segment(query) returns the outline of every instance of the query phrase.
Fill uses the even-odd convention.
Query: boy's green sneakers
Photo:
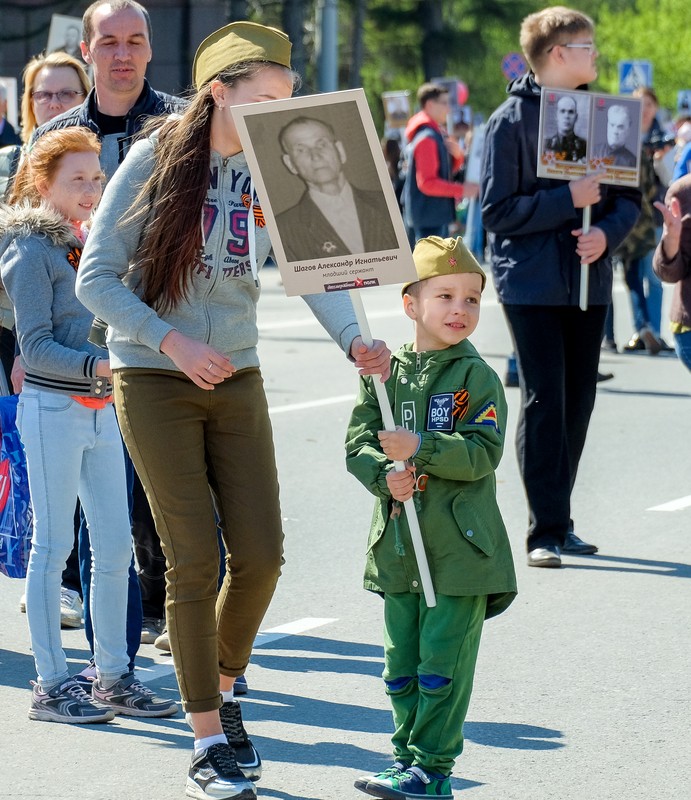
[[[399,775],[409,769],[411,765],[408,763],[397,761],[382,772],[375,775],[365,775],[355,780],[354,785],[356,789],[368,793],[367,785],[371,781],[382,780],[386,780],[391,777]]]
[[[367,784],[365,791],[374,797],[384,800],[428,800],[433,797],[439,800],[453,800],[450,777],[439,773],[429,772],[417,766],[413,766],[404,771],[384,777],[384,772],[379,776],[374,776]]]

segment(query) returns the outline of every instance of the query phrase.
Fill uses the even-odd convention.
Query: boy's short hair
[[[450,94],[447,88],[439,84],[429,82],[423,84],[418,88],[416,97],[420,108],[424,108],[426,103],[431,100],[435,100],[444,95]]]
[[[554,6],[526,16],[521,24],[520,37],[520,45],[533,72],[539,70],[543,65],[551,48],[556,45],[566,43],[573,37],[583,32],[592,33],[595,27],[592,19],[579,11],[561,6]]]

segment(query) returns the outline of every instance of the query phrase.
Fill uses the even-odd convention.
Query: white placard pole
[[[582,311],[586,311],[588,307],[589,266],[590,265],[581,260],[580,277],[580,282],[579,305]],[[591,214],[591,206],[586,206],[583,210],[583,218],[582,231],[584,235],[590,232]]]
[[[412,498],[403,503],[406,512],[411,538],[421,580],[423,592],[427,606],[431,608],[436,606],[435,594],[415,507]],[[360,330],[360,336],[367,347],[372,347],[373,341],[359,289],[349,290],[353,306]],[[379,376],[373,375],[373,380],[385,430],[395,432],[396,426],[384,384],[379,380]],[[394,465],[395,471],[405,471],[405,463],[395,460]]]

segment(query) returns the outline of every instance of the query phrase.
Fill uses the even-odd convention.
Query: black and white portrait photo
[[[638,166],[641,136],[641,100],[616,97],[595,96],[592,124],[592,148],[589,154],[591,168],[600,167],[612,167],[636,170]]]
[[[279,266],[283,260],[289,265],[320,260],[319,266],[326,268],[337,258],[392,253],[408,247],[399,209],[362,89],[263,103],[257,110],[243,105],[233,110],[241,138],[245,132],[251,147],[246,148],[250,170],[255,181]],[[383,256],[371,262],[393,268],[396,257]],[[291,276],[315,271],[291,266]],[[364,125],[362,102],[369,118]]]
[[[546,98],[546,115],[543,133],[543,152],[553,152],[558,159],[574,163],[586,163],[590,107],[589,98],[578,92],[566,92],[559,94],[553,93]]]
[[[280,129],[278,137],[284,168],[302,182],[302,191],[296,203],[275,216],[288,261],[296,261],[326,256],[336,256],[392,249],[397,244],[384,195],[379,186],[368,188],[361,169],[348,167],[349,158],[344,141],[353,141],[346,124],[340,130],[320,116],[301,114],[287,121]],[[355,162],[357,151],[366,161],[369,151],[351,148],[351,158]]]
[[[81,18],[57,14],[53,14],[51,18],[51,23],[46,50],[46,52],[64,52],[83,63],[84,61],[80,45],[82,37],[82,29]]]
[[[591,95],[586,91],[558,89],[543,87],[541,94],[539,129],[539,148],[537,171],[538,177],[544,177],[570,180],[583,177],[587,170],[589,125],[590,123]]]

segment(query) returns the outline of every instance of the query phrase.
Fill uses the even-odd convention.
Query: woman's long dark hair
[[[156,167],[133,203],[130,211],[147,219],[137,256],[137,266],[141,270],[144,284],[143,301],[165,314],[187,297],[191,278],[200,261],[203,246],[202,225],[202,208],[209,184],[211,141],[211,125],[214,103],[209,82],[199,91],[181,117],[167,120],[161,128],[160,121],[151,120],[144,133],[158,129],[156,148]],[[216,77],[230,88],[240,81],[250,79],[268,66],[281,66],[263,62],[251,62],[233,65]]]

